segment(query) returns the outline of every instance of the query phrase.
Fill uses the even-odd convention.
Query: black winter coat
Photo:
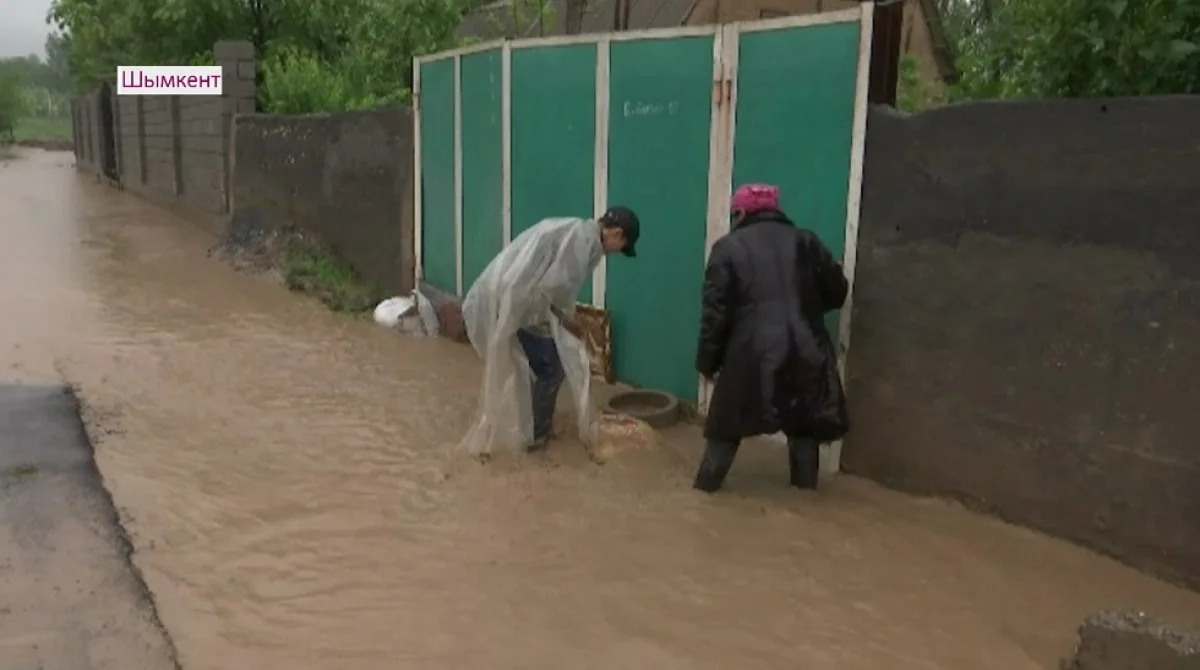
[[[717,377],[707,414],[705,438],[727,440],[780,432],[794,436],[811,437],[823,442],[840,439],[850,426],[833,343],[824,323],[824,314],[843,307],[849,288],[841,266],[813,232],[799,229],[779,211],[760,212],[746,218],[713,246],[705,277],[697,363],[698,372],[708,378]]]

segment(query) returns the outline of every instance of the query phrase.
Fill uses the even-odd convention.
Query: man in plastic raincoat
[[[469,452],[490,453],[496,442],[520,445],[529,452],[544,447],[550,436],[557,395],[565,379],[571,383],[582,418],[590,413],[587,380],[586,353],[578,339],[582,334],[575,320],[575,301],[581,287],[606,253],[621,252],[633,258],[641,226],[638,217],[626,207],[611,207],[597,220],[570,218],[548,218],[519,235],[485,269],[464,298],[463,312],[468,338],[486,365],[478,421],[465,441]],[[562,338],[564,329],[575,337]]]

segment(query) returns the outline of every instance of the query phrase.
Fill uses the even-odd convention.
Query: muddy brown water
[[[1079,619],[1101,607],[1136,606],[1185,622],[1200,620],[1200,598],[1080,549],[937,501],[909,498],[845,476],[813,496],[784,489],[783,457],[771,448],[744,449],[725,494],[706,498],[687,487],[701,447],[692,427],[671,429],[662,448],[598,467],[569,445],[556,444],[544,458],[471,465],[447,460],[445,446],[460,437],[471,412],[479,369],[469,348],[438,340],[405,339],[371,323],[340,317],[264,281],[237,274],[205,256],[212,238],[161,210],[75,173],[68,154],[28,151],[0,167],[0,361],[9,380],[67,380],[81,389],[102,472],[134,540],[136,556],[185,668],[395,669],[776,668],[1049,669],[1070,650]]]

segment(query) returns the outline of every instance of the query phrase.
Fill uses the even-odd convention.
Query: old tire
[[[653,428],[660,430],[671,426],[678,422],[681,415],[679,401],[672,395],[662,391],[646,389],[635,389],[615,393],[602,407],[603,412],[629,416],[644,422]]]

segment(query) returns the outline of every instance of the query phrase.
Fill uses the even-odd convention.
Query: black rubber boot
[[[790,478],[790,485],[798,488],[816,490],[819,477],[819,446],[817,442],[806,438],[789,438],[788,447]]]
[[[696,489],[710,493],[716,492],[722,487],[723,483],[731,468],[738,449],[738,444],[720,441],[710,440],[692,486]]]

